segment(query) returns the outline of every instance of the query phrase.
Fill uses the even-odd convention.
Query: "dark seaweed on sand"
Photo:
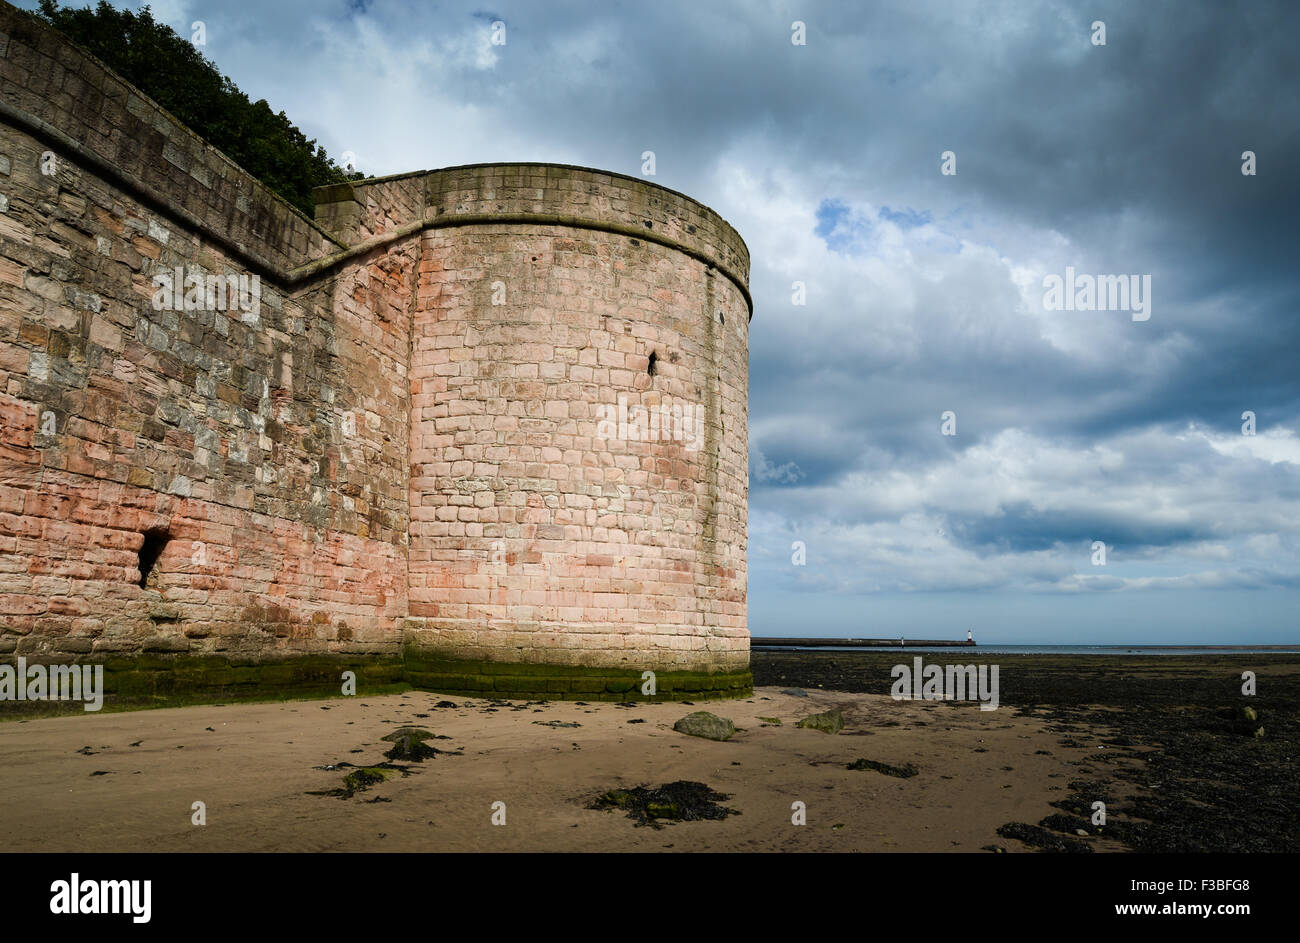
[[[664,822],[681,821],[718,820],[741,813],[737,810],[721,806],[716,803],[730,799],[729,795],[716,792],[703,783],[688,781],[678,781],[655,787],[638,786],[632,789],[615,789],[602,794],[587,807],[600,810],[621,809],[640,826],[648,825],[659,829]]]
[[[999,836],[1017,840],[1046,852],[1059,853],[1092,853],[1094,849],[1088,844],[1080,840],[1060,836],[1043,828],[1022,823],[1009,823],[998,828],[997,832]]]
[[[847,769],[856,771],[871,770],[890,776],[901,778],[909,778],[917,775],[918,770],[911,762],[900,767],[866,759],[859,759],[848,765]]]

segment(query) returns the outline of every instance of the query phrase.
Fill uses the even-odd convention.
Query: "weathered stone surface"
[[[840,709],[832,709],[827,711],[810,715],[797,722],[798,727],[814,729],[829,734],[836,734],[843,729],[844,723]]]
[[[674,725],[674,730],[689,735],[713,740],[722,741],[728,740],[736,732],[732,721],[704,711],[698,711],[687,715],[677,721]]]
[[[128,657],[160,654],[274,659],[315,655],[394,657],[404,646],[442,659],[510,665],[512,673],[456,674],[459,690],[527,691],[542,696],[642,697],[643,671],[675,676],[668,696],[732,697],[748,690],[746,609],[748,253],[738,234],[707,206],[642,180],[582,168],[527,164],[465,166],[321,188],[316,220],[309,220],[31,15],[0,3],[0,97],[19,117],[0,119],[0,422],[0,617],[7,653]],[[30,63],[65,63],[95,92],[95,107],[80,106]],[[529,665],[609,671],[580,678],[512,671]],[[400,229],[403,234],[367,251],[324,260]],[[58,170],[41,171],[48,151]]]

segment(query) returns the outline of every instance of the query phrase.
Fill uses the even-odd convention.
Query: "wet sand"
[[[1042,719],[960,705],[893,701],[888,696],[814,691],[800,698],[766,686],[742,701],[647,705],[493,702],[417,692],[379,697],[183,708],[50,718],[0,723],[0,825],[10,852],[47,851],[976,851],[993,843],[1018,852],[1026,846],[997,837],[996,828],[1009,821],[1039,822],[1095,747],[1063,748]],[[600,811],[587,806],[606,790],[695,780],[731,797],[719,804],[742,813],[719,820],[639,826],[620,810]],[[373,766],[392,745],[380,739],[404,724],[420,726],[443,738],[426,742],[442,752],[347,799],[309,794],[338,788],[351,768],[320,769],[338,763]],[[726,743],[676,733],[672,723],[697,708],[731,718],[741,730]],[[847,726],[836,736],[793,726],[799,718],[833,707],[841,708]],[[857,759],[918,768],[910,779],[845,768]],[[207,825],[190,824],[195,800],[206,802]],[[807,825],[792,825],[792,802],[806,804]],[[506,825],[492,825],[493,802],[505,802]],[[1119,847],[1115,842],[1091,839],[1099,851]]]
[[[0,722],[0,823],[8,851],[707,851],[1020,852],[1036,850],[1287,851],[1300,849],[1300,657],[1269,655],[1146,657],[999,655],[1001,708],[984,713],[973,703],[894,701],[888,695],[894,652],[754,653],[755,693],[751,699],[690,705],[495,701],[425,693],[88,714]],[[640,827],[622,811],[590,808],[602,793],[679,781],[698,782],[729,797],[719,803],[740,815]],[[347,774],[385,762],[386,736],[406,724],[426,729],[436,754],[420,762],[392,761],[391,777],[345,798],[318,794],[341,789]],[[697,709],[730,718],[740,730],[724,743],[674,732],[673,722]],[[842,710],[846,727],[836,736],[793,726],[802,716],[832,708]],[[917,770],[906,779],[847,766],[857,760]],[[1265,735],[1253,737],[1236,716],[1244,702],[1256,708]],[[1258,672],[1259,696],[1242,700],[1240,671]],[[1107,827],[1091,825],[1091,802],[1107,802]],[[987,662],[994,658],[944,653],[924,660]],[[191,824],[195,801],[206,803],[207,825]],[[791,824],[794,802],[806,804],[806,826]],[[491,824],[497,802],[505,804],[505,826]],[[805,688],[805,697],[782,692],[788,685]]]

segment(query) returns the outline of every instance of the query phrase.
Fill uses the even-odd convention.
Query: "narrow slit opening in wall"
[[[143,542],[138,554],[138,569],[140,573],[139,586],[144,589],[157,562],[170,538],[168,533],[163,530],[151,530],[143,533]]]
[[[656,369],[657,354],[652,350],[648,356],[648,366],[647,371],[649,376],[654,376]]]

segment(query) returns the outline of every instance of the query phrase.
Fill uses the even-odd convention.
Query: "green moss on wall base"
[[[272,661],[236,657],[144,654],[78,662],[103,666],[104,711],[248,701],[270,701],[336,697],[342,696],[344,671],[356,673],[356,695],[377,695],[417,689],[451,695],[508,699],[614,701],[694,701],[748,697],[752,694],[753,678],[749,670],[709,672],[656,671],[654,696],[643,694],[642,670],[458,660],[439,657],[408,646],[402,656],[301,655]],[[0,720],[85,712],[82,702],[46,700],[18,701],[0,700]],[[69,664],[61,659],[27,657],[27,664]],[[0,663],[16,664],[12,655]]]
[[[643,694],[643,670],[608,667],[588,667],[451,659],[422,652],[409,644],[404,652],[405,678],[414,688],[458,695],[540,700],[679,701],[741,698],[752,695],[753,679],[749,670],[708,672],[676,671],[655,671],[655,695]]]
[[[272,701],[342,696],[345,671],[354,671],[356,695],[374,695],[407,691],[412,687],[404,679],[401,658],[394,656],[303,655],[272,661],[236,657],[143,654],[77,662],[83,665],[103,665],[103,711],[112,711],[246,701]],[[84,712],[83,702],[43,700],[0,701],[0,719],[40,717]],[[69,664],[65,659],[26,657],[28,664]],[[16,664],[12,656],[0,663]]]

